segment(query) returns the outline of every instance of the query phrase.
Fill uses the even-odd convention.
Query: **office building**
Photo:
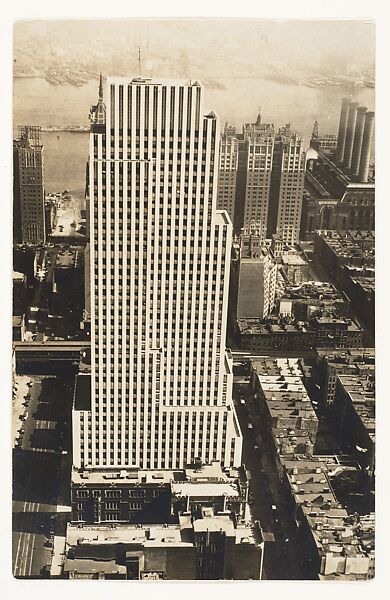
[[[219,460],[224,467],[240,465],[242,439],[232,400],[232,360],[225,346],[232,227],[227,212],[216,210],[219,145],[219,121],[214,113],[203,114],[202,86],[197,82],[119,78],[107,78],[105,105],[103,101],[103,86],[100,82],[98,104],[91,109],[89,176],[90,297],[91,333],[91,404],[75,404],[73,412],[74,466],[88,468],[181,468],[199,458],[204,462]]]
[[[243,228],[241,235],[234,240],[232,251],[232,260],[230,294],[230,301],[229,305],[233,320],[237,319],[251,317],[263,319],[270,314],[274,307],[275,300],[277,273],[277,265],[272,253],[262,242],[260,222],[252,222],[249,228]]]
[[[14,183],[13,230],[15,243],[36,245],[44,243],[46,238],[45,227],[45,205],[43,148],[40,135],[40,127],[32,126],[21,126],[19,130],[19,139],[14,141],[13,148]]]
[[[288,125],[281,128],[275,138],[270,193],[267,233],[269,239],[274,233],[283,240],[283,242],[292,244],[299,241],[299,237],[304,186],[306,154],[303,147],[303,138]]]
[[[261,224],[261,236],[262,242],[276,233],[285,243],[293,243],[299,240],[299,236],[305,169],[305,156],[302,137],[292,130],[289,124],[281,128],[276,132],[273,124],[263,123],[259,112],[255,123],[245,123],[242,133],[237,133],[234,127],[227,125],[221,137],[221,149],[218,185],[218,207],[228,210],[234,225],[234,230],[237,235],[243,227],[249,227],[251,222],[255,221]]]

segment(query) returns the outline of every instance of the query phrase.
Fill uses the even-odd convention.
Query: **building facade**
[[[246,318],[264,318],[270,314],[274,307],[275,301],[277,273],[277,265],[271,251],[262,244],[261,228],[259,222],[253,222],[249,228],[243,228],[241,235],[233,242],[230,295],[230,307],[233,319]]]
[[[24,126],[19,128],[19,139],[14,141],[13,148],[14,183],[13,230],[15,243],[38,245],[44,243],[46,239],[45,226],[45,208],[43,148],[40,137],[40,128],[33,126]]]
[[[74,467],[179,468],[199,457],[204,463],[219,459],[224,466],[238,466],[241,462],[242,438],[232,401],[232,360],[225,346],[232,227],[226,211],[216,211],[219,146],[219,124],[215,113],[203,114],[202,88],[199,83],[156,81],[147,79],[109,78],[106,87],[106,106],[103,101],[103,87],[101,82],[98,104],[92,108],[89,163],[91,359],[91,405],[85,410],[73,410]]]
[[[305,170],[305,156],[302,137],[292,130],[289,124],[281,128],[276,132],[273,124],[262,123],[260,112],[255,122],[245,124],[242,133],[237,133],[234,127],[226,125],[220,141],[221,150],[218,185],[218,207],[227,210],[232,220],[237,235],[243,227],[249,227],[251,222],[255,221],[260,224],[262,242],[276,233],[286,243],[295,243],[299,238]]]
[[[375,175],[373,166],[370,162],[373,153],[374,113],[348,99],[342,99],[338,136],[334,147],[324,146],[314,129],[310,144],[311,148],[307,151],[307,163],[301,227],[301,237],[309,237],[318,229],[344,231],[358,229],[373,229],[375,216]]]
[[[305,174],[305,152],[303,146],[303,138],[287,124],[284,127],[280,128],[275,140],[271,181],[269,209],[267,227],[267,237],[271,238],[274,233],[285,243],[292,244],[299,241]]]

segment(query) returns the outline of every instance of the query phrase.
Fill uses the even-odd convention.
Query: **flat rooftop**
[[[369,381],[366,376],[358,376],[347,374],[338,376],[340,384],[348,395],[355,411],[366,429],[372,441],[375,441],[375,388],[374,383]]]
[[[125,576],[127,572],[126,566],[118,564],[114,559],[100,560],[77,558],[72,559],[67,557],[65,560],[63,569],[65,572],[74,571],[81,574],[84,573],[92,574],[103,573],[107,575],[110,574],[120,574]]]
[[[281,257],[281,263],[287,266],[306,266],[309,264],[308,263],[301,255],[297,254],[282,254]]]
[[[106,484],[110,481],[116,485],[143,484],[165,485],[172,484],[173,492],[182,495],[211,495],[227,493],[229,495],[239,495],[237,483],[239,476],[238,470],[232,469],[228,471],[222,470],[219,461],[214,461],[210,464],[197,467],[190,467],[180,470],[171,470],[167,469],[153,470],[109,468],[97,470],[93,469],[80,471],[73,468],[72,475],[72,484]]]
[[[109,525],[97,525],[73,524],[69,523],[67,527],[66,541],[69,546],[86,545],[95,546],[122,543],[149,546],[164,546],[168,545],[185,546],[194,546],[191,541],[183,541],[182,536],[182,529],[180,525],[152,525],[124,524],[115,523],[115,528]]]
[[[20,282],[24,282],[26,275],[17,271],[13,271],[12,277],[13,281],[14,282],[18,281]]]
[[[175,496],[184,496],[207,497],[216,495],[221,496],[225,495],[229,497],[240,497],[240,493],[237,486],[233,483],[210,482],[206,483],[192,482],[172,482],[172,491]]]
[[[283,358],[261,357],[251,359],[252,366],[259,376],[265,377],[266,376],[293,376],[298,378],[302,376],[302,372],[299,359],[297,358]]]
[[[322,359],[326,359],[328,364],[336,365],[351,364],[375,364],[375,348],[365,348],[343,349],[325,349],[317,348],[317,356]]]

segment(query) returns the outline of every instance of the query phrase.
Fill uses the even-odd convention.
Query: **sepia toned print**
[[[366,580],[374,578],[375,432],[375,356],[374,325],[375,279],[374,24],[366,21],[153,20],[25,21],[14,26],[13,313],[12,433],[13,449],[13,574],[15,578],[158,580]]]

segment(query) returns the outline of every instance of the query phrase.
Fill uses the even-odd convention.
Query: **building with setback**
[[[291,243],[298,241],[299,237],[305,168],[305,156],[302,137],[292,130],[289,124],[281,128],[276,132],[273,124],[262,123],[260,112],[255,123],[245,123],[242,133],[237,133],[235,128],[227,124],[221,137],[218,185],[218,208],[227,210],[234,224],[234,231],[238,234],[242,227],[249,227],[252,220],[261,223],[261,235],[262,241],[276,233],[284,242]]]
[[[43,147],[40,136],[40,127],[32,126],[19,126],[19,140],[14,140],[13,147],[13,234],[15,243],[36,245],[44,243],[46,239],[45,226],[45,204]]]
[[[73,409],[73,466],[93,469],[108,468],[179,468],[199,457],[204,463],[219,459],[224,467],[241,465],[242,438],[232,400],[232,360],[225,346],[232,227],[227,212],[216,210],[219,145],[219,122],[214,113],[203,114],[203,87],[197,82],[127,78],[108,78],[103,103],[103,85],[100,81],[98,104],[91,109],[89,176],[90,299],[91,331],[91,396],[89,405]]]

